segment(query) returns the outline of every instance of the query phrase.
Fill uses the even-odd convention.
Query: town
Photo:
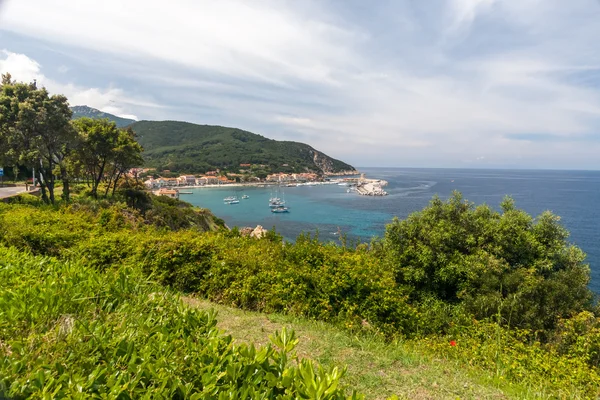
[[[372,196],[385,196],[389,194],[382,189],[388,183],[383,180],[367,179],[364,174],[360,174],[360,178],[355,176],[342,178],[337,174],[328,174],[320,175],[311,172],[303,173],[276,173],[267,175],[264,179],[254,176],[250,176],[237,173],[223,173],[218,170],[207,172],[201,175],[182,175],[178,177],[150,177],[143,182],[146,188],[155,194],[175,198],[179,198],[180,190],[199,187],[218,187],[224,185],[238,185],[265,186],[269,185],[286,186],[308,186],[324,184],[335,184],[348,186],[347,192],[355,192],[361,195]],[[153,171],[147,169],[132,169],[130,175],[147,175]],[[170,170],[162,172],[166,175],[171,174]]]

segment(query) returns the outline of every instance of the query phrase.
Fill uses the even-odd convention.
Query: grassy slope
[[[218,313],[218,326],[239,342],[262,344],[268,343],[268,334],[285,326],[294,329],[300,341],[297,349],[300,356],[312,359],[326,367],[348,365],[348,370],[344,382],[370,398],[383,399],[395,394],[402,399],[505,399],[546,398],[542,394],[530,392],[525,388],[489,378],[485,371],[475,368],[467,368],[451,360],[430,357],[420,351],[417,344],[412,342],[398,343],[386,343],[379,338],[355,336],[348,332],[334,327],[329,324],[277,314],[264,314],[244,311],[193,298],[185,298],[186,303],[204,310],[215,309]]]
[[[264,164],[280,167],[284,164],[289,164],[290,170],[303,171],[308,168],[316,169],[313,160],[314,149],[305,144],[295,142],[277,141],[249,132],[238,129],[218,126],[200,125],[185,122],[167,121],[140,121],[132,125],[132,129],[138,134],[138,139],[145,149],[144,156],[150,166],[169,168],[173,170],[203,170],[213,167],[230,167],[237,168],[241,163]],[[337,171],[353,169],[353,167],[341,161],[329,158],[332,168]]]

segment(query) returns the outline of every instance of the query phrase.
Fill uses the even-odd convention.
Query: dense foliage
[[[320,172],[331,172],[349,170],[355,170],[352,166],[329,157],[305,144],[295,142],[271,140],[256,134],[238,129],[218,126],[200,125],[185,122],[165,121],[139,121],[130,126],[136,132],[145,150],[146,165],[163,170],[181,171],[197,173],[219,168],[234,171],[239,170],[241,164],[267,165],[270,171],[295,172],[305,172],[309,170]]]
[[[289,399],[300,398],[345,399],[344,388],[338,385],[343,371],[336,368],[327,371],[306,360],[298,360],[293,351],[298,341],[293,332],[284,331],[273,334],[270,345],[257,349],[251,345],[233,345],[231,337],[222,335],[215,327],[215,315],[188,307],[167,290],[146,280],[136,269],[124,268],[103,273],[76,262],[66,262],[44,257],[34,257],[21,251],[0,247],[0,379],[0,397],[16,399],[35,398],[123,398],[219,399],[272,398]]]
[[[585,255],[580,249],[567,241],[568,233],[559,223],[559,218],[547,211],[535,219],[523,211],[516,209],[512,200],[507,198],[501,205],[502,212],[497,212],[487,205],[476,206],[463,200],[460,194],[456,194],[445,202],[435,197],[428,208],[412,215],[405,221],[394,220],[386,229],[384,251],[398,283],[412,287],[411,297],[418,300],[431,296],[451,304],[462,304],[469,313],[479,318],[493,317],[499,314],[507,325],[542,331],[554,328],[558,319],[570,316],[591,306],[592,294],[587,287],[589,280],[589,267],[584,263]]]
[[[21,83],[12,80],[10,74],[4,74],[0,86],[0,165],[13,167],[16,172],[23,167],[33,175],[35,171],[39,177],[34,177],[41,190],[42,198],[45,202],[54,204],[57,176],[61,183],[62,199],[70,201],[71,183],[84,181],[90,186],[92,196],[97,197],[100,183],[105,182],[105,196],[116,191],[119,181],[130,168],[143,164],[141,156],[142,148],[136,140],[134,132],[129,129],[118,129],[114,122],[84,118],[71,122],[72,113],[68,106],[67,98],[61,95],[50,95],[45,88],[38,88],[36,83]],[[12,173],[15,178],[19,173]]]
[[[75,145],[76,133],[70,124],[71,112],[68,107],[67,98],[61,95],[50,95],[45,88],[38,88],[35,83],[20,83],[13,81],[10,74],[3,74],[0,89],[0,164],[7,166],[21,165],[30,168],[36,168],[39,174],[42,197],[45,201],[55,203],[55,177],[58,169],[64,185],[68,188],[70,178],[67,172],[67,159]],[[66,195],[68,200],[68,189]]]
[[[384,239],[352,247],[323,243],[315,238],[300,236],[295,243],[286,243],[274,232],[259,240],[243,236],[236,230],[202,231],[187,223],[168,224],[169,217],[155,218],[122,204],[82,201],[58,209],[24,204],[0,205],[0,245],[11,246],[41,256],[52,256],[109,273],[128,268],[161,284],[185,292],[191,292],[216,302],[257,311],[280,312],[331,322],[351,329],[364,330],[390,338],[417,341],[433,353],[479,365],[499,377],[531,385],[542,385],[556,396],[594,397],[599,394],[600,319],[596,316],[591,293],[587,288],[589,269],[580,250],[567,241],[567,234],[553,214],[545,213],[534,219],[515,207],[510,200],[504,201],[500,213],[486,206],[475,207],[456,194],[446,202],[435,198],[428,207],[404,221],[395,221],[388,225]],[[161,204],[154,207],[157,213],[171,214],[180,208],[178,201],[160,199]],[[458,342],[456,347],[448,348],[449,339]]]

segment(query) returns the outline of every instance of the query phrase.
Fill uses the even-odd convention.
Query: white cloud
[[[410,165],[453,165],[483,157],[488,164],[526,160],[534,166],[563,160],[564,164],[595,161],[600,142],[579,140],[600,131],[600,55],[595,38],[600,37],[599,4],[593,0],[574,0],[568,3],[558,0],[451,0],[438,9],[419,1],[403,9],[399,2],[388,10],[383,4],[359,10],[334,8],[331,3],[307,0],[303,2],[225,0],[216,2],[184,0],[176,2],[107,0],[91,7],[85,2],[62,0],[15,0],[8,3],[0,16],[0,29],[67,47],[62,51],[78,54],[78,49],[96,52],[100,63],[88,66],[85,73],[117,77],[128,85],[127,90],[109,87],[92,89],[64,85],[56,87],[81,102],[96,102],[98,108],[161,118],[179,118],[196,122],[234,125],[273,137],[290,139],[295,134],[320,149],[358,164],[362,162]],[[31,76],[41,67],[16,58],[13,63]],[[517,139],[523,135],[561,138],[562,144]],[[156,109],[156,96],[170,108]]]
[[[133,99],[129,99],[121,89],[115,88],[84,88],[76,85],[61,83],[47,77],[42,73],[40,64],[26,55],[14,53],[5,49],[0,51],[0,73],[10,73],[13,79],[18,81],[29,82],[36,80],[39,86],[43,86],[47,88],[49,92],[56,94],[63,94],[68,97],[70,105],[85,105],[126,118],[139,119],[134,115],[126,114],[127,105],[134,104],[152,106],[152,104]]]

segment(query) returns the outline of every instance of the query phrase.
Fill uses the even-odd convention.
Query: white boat
[[[240,201],[236,199],[237,200],[234,200],[226,201],[225,204],[229,204],[230,205],[235,204],[239,204],[240,202]]]
[[[223,199],[224,202],[228,202],[238,200],[237,196],[229,196]]]
[[[250,197],[248,195],[244,194],[243,196],[242,194],[242,199],[247,199]]]
[[[277,206],[279,207],[272,208],[271,211],[273,213],[288,213],[289,211],[289,209],[287,207],[283,206]]]

